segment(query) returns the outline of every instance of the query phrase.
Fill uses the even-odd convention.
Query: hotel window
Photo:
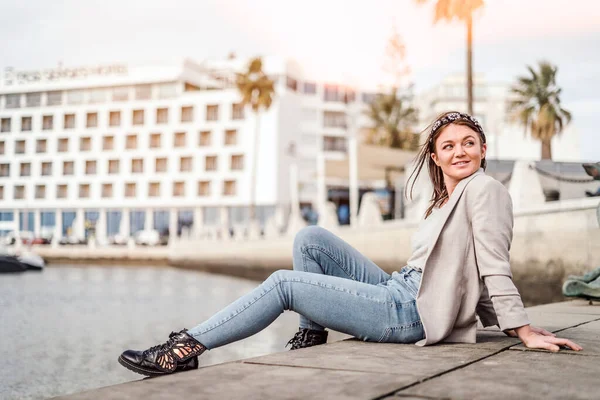
[[[8,163],[4,163],[6,164],[0,164],[0,177],[9,177],[10,175],[10,164]]]
[[[42,119],[42,129],[45,130],[52,130],[53,128],[53,116],[51,115],[44,115]]]
[[[174,147],[185,147],[186,143],[186,133],[184,132],[176,132],[174,135]]]
[[[120,126],[121,122],[121,112],[119,111],[110,111],[109,114],[109,126],[112,127],[116,127]]]
[[[232,180],[227,180],[225,181],[224,182],[223,191],[223,195],[227,196],[231,196],[236,194],[236,182]]]
[[[31,163],[28,162],[24,162],[20,164],[20,176],[23,177],[31,176]]]
[[[47,93],[47,104],[48,106],[61,105],[62,103],[62,92],[60,91],[52,91]]]
[[[166,84],[162,84],[158,85],[158,97],[162,99],[167,98],[172,98],[177,96],[177,84],[173,83],[164,83]]]
[[[161,148],[161,134],[159,133],[155,133],[150,135],[150,142],[149,147],[152,148]]]
[[[181,107],[181,122],[192,122],[193,120],[193,113],[194,109],[193,106],[185,106]]]
[[[160,182],[151,182],[149,183],[148,192],[148,197],[160,197]]]
[[[118,174],[120,169],[120,162],[118,159],[114,159],[112,160],[108,160],[108,173],[111,174]]]
[[[89,198],[90,196],[90,184],[80,184],[79,187],[79,198]]]
[[[316,94],[317,90],[317,86],[316,83],[312,82],[304,82],[303,87],[303,93],[308,94]]]
[[[152,95],[152,89],[151,85],[138,85],[136,86],[135,87],[135,99],[138,100],[147,100],[151,99]]]
[[[203,131],[199,132],[199,146],[210,146],[211,142],[211,131]]]
[[[134,173],[143,173],[143,164],[144,166],[143,160],[142,158],[138,158],[136,159],[132,159],[131,162],[131,172]]]
[[[93,128],[98,126],[98,114],[95,112],[91,113],[87,113],[86,120],[86,127],[89,128]]]
[[[104,136],[103,139],[103,150],[114,150],[114,136]]]
[[[23,185],[15,185],[14,188],[14,199],[24,199],[25,197],[25,186]]]
[[[59,138],[58,141],[57,151],[60,152],[67,152],[69,151],[68,146],[69,148],[69,138]]]
[[[65,114],[64,117],[64,129],[74,129],[75,127],[75,114]]]
[[[347,141],[345,137],[328,136],[324,136],[323,139],[324,143],[323,144],[323,149],[326,151],[334,151],[347,152]]]
[[[218,121],[219,117],[219,106],[217,105],[207,105],[206,108],[206,120],[209,121]]]
[[[112,198],[113,196],[113,184],[111,183],[104,183],[106,184],[102,184],[101,195],[102,198]]]
[[[44,176],[51,176],[52,174],[52,162],[42,162],[42,168],[41,175]]]
[[[240,120],[244,119],[244,105],[240,103],[236,103],[238,104],[232,104],[232,120]]]
[[[29,107],[39,107],[41,104],[41,93],[27,93],[26,96],[26,106]]]
[[[231,170],[243,170],[244,164],[244,156],[242,155],[232,155],[231,158]]]
[[[298,85],[298,81],[295,79],[290,77],[286,77],[286,87],[289,89],[293,91],[297,91]]]
[[[94,175],[96,174],[96,170],[97,162],[94,160],[89,160],[85,162],[85,174],[88,175]]]
[[[155,172],[166,172],[167,170],[167,158],[156,158],[155,163]]]
[[[47,140],[45,139],[38,139],[36,142],[36,153],[46,153],[47,149]]]
[[[5,106],[7,109],[20,108],[20,104],[21,96],[20,94],[7,94],[6,97],[6,102]]]
[[[334,102],[343,101],[343,94],[338,86],[332,85],[325,85],[324,88],[324,101],[329,102]]]
[[[159,124],[167,124],[168,122],[168,116],[169,112],[168,108],[158,108],[156,111],[156,123]]]
[[[36,185],[35,192],[35,198],[38,199],[44,199],[46,196],[46,186],[42,184],[38,185]]]
[[[345,128],[347,127],[346,120],[346,116],[345,112],[324,111],[323,116],[323,121],[324,127],[332,127]]]
[[[131,182],[125,184],[125,197],[135,197],[136,195],[136,183]]]
[[[90,151],[91,149],[91,137],[81,137],[80,140],[80,151]]]
[[[117,88],[113,88],[112,97],[112,101],[118,102],[119,101],[127,101],[129,98],[129,87],[115,87]]]
[[[73,175],[74,173],[74,162],[72,161],[64,161],[63,164],[63,174],[64,176]]]
[[[6,150],[5,142],[4,141],[0,141],[0,155],[4,155]]]
[[[84,100],[84,91],[82,90],[72,90],[67,92],[67,103],[70,104],[82,104]]]
[[[231,145],[236,145],[237,143],[237,130],[226,130],[225,133],[225,138],[224,143],[226,146]]]
[[[144,123],[144,110],[133,110],[132,115],[132,124],[135,125],[143,125]]]
[[[208,171],[216,171],[217,169],[217,156],[206,156],[205,159],[205,170]]]
[[[210,181],[199,181],[198,184],[198,196],[209,196],[210,194]]]
[[[11,118],[1,118],[0,123],[0,132],[10,132],[11,130]]]
[[[15,154],[24,154],[25,152],[26,145],[26,141],[24,140],[19,140],[15,141]]]
[[[107,95],[106,89],[94,89],[89,91],[89,103],[102,103],[106,101],[106,93]]]
[[[173,185],[173,196],[176,197],[180,197],[185,196],[185,182],[174,182]]]
[[[137,135],[135,134],[130,134],[126,136],[126,144],[125,148],[128,149],[136,149],[137,147]]]
[[[56,196],[58,199],[62,199],[67,198],[68,192],[68,186],[65,184],[60,184],[58,185],[57,186]]]
[[[31,131],[32,129],[32,117],[28,116],[26,117],[22,117],[21,120],[21,131]]]
[[[193,163],[192,161],[192,157],[181,157],[180,160],[180,172],[191,172]]]

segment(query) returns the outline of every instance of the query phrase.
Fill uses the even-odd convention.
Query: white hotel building
[[[97,238],[101,240],[118,233],[128,237],[141,229],[156,229],[162,232],[180,233],[183,225],[198,234],[204,226],[223,226],[231,228],[244,225],[248,219],[256,116],[239,104],[240,97],[235,86],[235,73],[245,70],[247,60],[233,60],[198,63],[187,60],[178,65],[137,67],[120,65],[86,68],[60,68],[38,71],[17,71],[6,68],[0,89],[0,236],[12,231],[32,231],[37,236],[86,236],[89,223],[95,225]],[[257,170],[257,211],[262,224],[279,209],[286,215],[290,208],[290,164],[297,163],[299,171],[300,204],[316,206],[326,195],[326,185],[337,182],[334,177],[326,181],[324,173],[325,159],[345,159],[347,146],[347,112],[350,107],[361,109],[370,97],[336,85],[323,85],[304,80],[298,65],[279,58],[264,58],[263,63],[265,72],[276,81],[276,95],[271,109],[261,114]]]

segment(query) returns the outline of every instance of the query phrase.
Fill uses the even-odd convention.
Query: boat
[[[21,251],[16,255],[13,254],[5,248],[0,246],[0,273],[5,273],[22,272],[28,270],[34,270],[41,271],[45,266],[45,262],[43,258],[33,252],[27,251]]]
[[[17,257],[10,255],[0,255],[0,273],[22,272],[28,269],[28,265],[21,263]]]

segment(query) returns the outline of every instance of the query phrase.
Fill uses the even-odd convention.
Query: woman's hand
[[[560,346],[567,347],[573,350],[578,351],[582,350],[582,347],[568,339],[558,338],[552,333],[540,328],[535,327],[528,325],[523,326],[513,330],[505,331],[508,336],[512,336],[509,332],[513,331],[522,341],[527,348],[545,349],[554,352],[559,352]]]

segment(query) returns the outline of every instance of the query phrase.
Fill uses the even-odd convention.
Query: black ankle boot
[[[327,341],[328,331],[313,330],[305,328],[300,328],[293,338],[286,344],[286,347],[291,344],[291,350],[293,350],[310,347],[317,345],[325,344]]]
[[[198,363],[197,356],[203,353],[207,348],[186,333],[186,329],[179,332],[172,332],[169,336],[169,340],[162,344],[155,346],[143,351],[127,350],[121,354],[118,360],[120,364],[134,372],[148,376],[157,376],[190,370],[198,368]]]

